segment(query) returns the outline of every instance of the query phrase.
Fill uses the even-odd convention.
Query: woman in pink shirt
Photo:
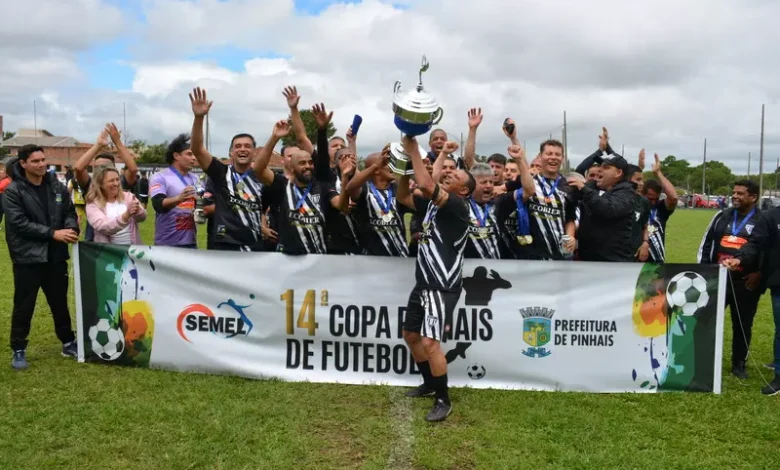
[[[123,245],[134,244],[141,244],[139,223],[146,220],[147,215],[146,211],[133,194],[122,190],[118,171],[112,167],[101,167],[94,175],[86,200],[87,204],[86,211],[89,224],[94,228],[95,234],[94,242]]]

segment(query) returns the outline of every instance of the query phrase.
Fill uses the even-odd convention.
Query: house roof
[[[50,135],[42,136],[26,136],[17,134],[13,137],[4,141],[2,146],[9,147],[19,147],[30,144],[34,144],[43,147],[78,147],[82,145],[75,138],[66,136],[54,136]]]

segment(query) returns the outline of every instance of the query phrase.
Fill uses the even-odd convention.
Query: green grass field
[[[378,386],[355,386],[288,383],[81,364],[61,358],[48,307],[40,295],[28,353],[31,369],[20,373],[10,369],[11,350],[0,355],[0,470],[44,469],[344,469],[359,468],[508,469],[761,469],[776,468],[780,460],[780,399],[762,396],[759,391],[772,372],[759,366],[771,359],[772,322],[768,296],[762,299],[754,331],[753,353],[749,365],[750,379],[745,383],[725,374],[722,395],[672,393],[655,395],[624,394],[612,395],[455,389],[451,393],[456,408],[447,423],[432,426],[423,420],[431,402],[402,399],[402,389]],[[669,221],[669,262],[694,262],[701,236],[713,212],[681,210]],[[0,296],[0,333],[9,334],[13,291],[11,267],[3,235],[0,245],[0,272],[4,288]],[[730,370],[730,322],[727,315],[723,370]],[[145,223],[144,241],[151,242],[153,222]]]

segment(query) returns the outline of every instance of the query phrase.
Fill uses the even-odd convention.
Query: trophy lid
[[[422,59],[422,64],[419,71],[419,84],[414,88],[404,92],[399,89],[401,83],[397,83],[396,87],[397,91],[393,102],[399,107],[407,110],[421,113],[436,112],[439,107],[439,103],[435,97],[424,89],[422,81],[422,73],[428,70],[429,64],[426,57],[424,55]]]

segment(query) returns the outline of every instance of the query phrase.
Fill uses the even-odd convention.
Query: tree
[[[138,163],[165,164],[165,156],[168,145],[168,140],[160,144],[151,145],[143,147],[140,151],[136,150],[131,146],[130,148],[137,152],[138,157],[137,162]]]
[[[706,162],[706,185],[705,192],[711,193],[715,189],[719,190],[724,187],[729,189],[735,180],[735,177],[729,168],[721,162],[715,160]],[[703,170],[703,165],[699,165],[690,169],[690,180],[691,190],[697,192],[701,191],[702,174]]]
[[[685,160],[678,160],[674,155],[669,155],[661,161],[662,171],[665,177],[676,186],[687,187],[689,183],[689,178],[691,174],[691,170],[689,162]]]
[[[3,135],[3,141],[9,140],[15,136],[15,132],[4,132]],[[0,156],[4,156],[9,154],[11,150],[6,147],[0,147]]]
[[[301,118],[303,122],[308,138],[316,147],[318,127],[313,114],[311,110],[305,109],[300,111]],[[297,140],[293,132],[290,132],[287,136],[282,139],[282,142],[284,146],[297,145]],[[337,132],[332,121],[328,123],[327,130],[327,136],[329,139]]]

